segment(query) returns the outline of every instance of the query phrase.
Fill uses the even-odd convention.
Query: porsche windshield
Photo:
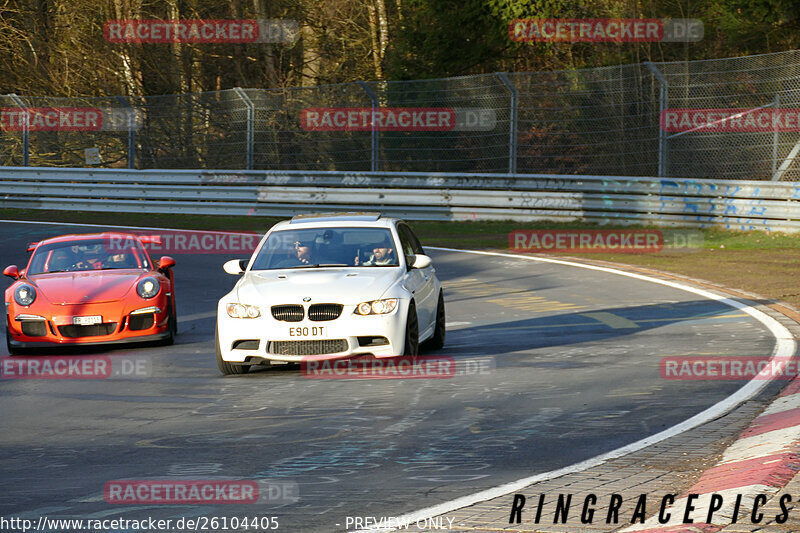
[[[28,275],[47,273],[115,269],[138,269],[149,268],[146,253],[137,239],[97,239],[55,243],[39,246],[35,251],[28,269]]]
[[[371,267],[398,267],[397,250],[391,232],[385,228],[310,228],[312,229],[285,230],[273,232],[268,238],[260,250],[253,264],[252,270],[262,270],[332,266]]]

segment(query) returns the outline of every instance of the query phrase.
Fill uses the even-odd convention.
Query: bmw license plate
[[[102,316],[98,315],[92,316],[73,316],[73,325],[82,325],[80,326],[102,324]]]
[[[289,327],[289,337],[323,338],[326,337],[325,328],[324,326],[300,326],[296,327]]]

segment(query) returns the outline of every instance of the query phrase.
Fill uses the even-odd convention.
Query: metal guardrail
[[[0,207],[11,208],[89,211],[229,215],[289,216],[307,212],[378,209],[388,215],[421,220],[467,220],[565,221],[581,220],[606,223],[699,227],[719,226],[737,230],[800,231],[800,182],[781,182],[529,174],[486,174],[266,171],[126,170],[4,167],[0,169]]]

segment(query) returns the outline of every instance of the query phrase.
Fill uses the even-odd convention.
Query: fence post
[[[379,172],[379,137],[374,118],[376,111],[379,106],[378,98],[375,92],[363,81],[357,81],[356,83],[360,85],[370,99],[372,103],[371,130],[371,172]]]
[[[246,149],[246,170],[253,170],[254,154],[254,133],[255,107],[252,101],[247,95],[241,87],[234,87],[233,90],[245,104],[247,107]]]
[[[517,140],[518,118],[518,111],[519,97],[517,89],[508,77],[506,73],[502,72],[495,73],[510,93],[510,107],[509,130],[509,145],[508,168],[509,175],[517,173]]]
[[[122,105],[128,109],[127,117],[128,135],[127,164],[127,169],[135,169],[135,154],[136,156],[135,141],[136,111],[125,98],[121,96],[117,96],[116,98]]]
[[[772,169],[772,180],[775,180],[777,169],[778,145],[779,141],[779,132],[776,124],[773,134]],[[774,108],[775,110],[779,109],[780,105],[780,93],[776,93],[774,104]]]
[[[658,160],[658,177],[664,177],[668,175],[668,148],[666,132],[661,126],[661,118],[668,105],[668,83],[661,73],[652,62],[645,62],[645,64],[657,80],[660,86],[659,105],[659,137]]]
[[[19,97],[14,93],[10,93],[8,96],[14,103],[22,109],[22,114],[21,112],[23,131],[22,129],[23,151],[23,166],[29,166],[29,117],[25,105]]]

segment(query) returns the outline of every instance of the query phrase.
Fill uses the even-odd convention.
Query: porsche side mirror
[[[429,267],[432,263],[432,259],[426,255],[418,254],[413,256],[414,258],[411,264],[411,268],[418,269],[423,269]]]
[[[169,256],[162,256],[158,262],[158,266],[159,270],[165,270],[174,267],[176,263],[175,259]]]
[[[233,259],[226,262],[223,266],[223,270],[227,273],[233,275],[240,275],[246,270],[247,264],[250,261],[246,259]]]
[[[9,265],[11,266],[7,266],[3,271],[3,274],[14,279],[19,279],[20,275],[18,268],[16,265]]]

